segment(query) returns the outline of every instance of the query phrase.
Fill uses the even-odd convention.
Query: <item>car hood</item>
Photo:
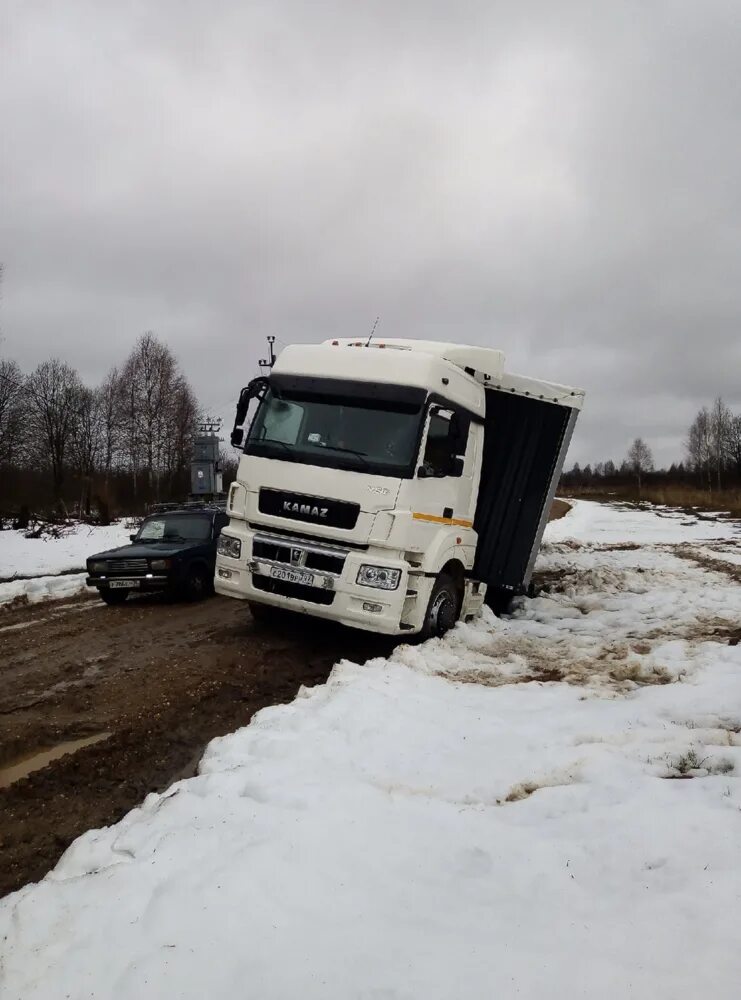
[[[153,544],[141,543],[133,543],[127,545],[101,552],[87,558],[98,560],[109,559],[130,559],[137,558],[158,559],[172,557],[179,553],[195,547],[198,543],[184,544],[180,543],[174,544],[157,543]]]

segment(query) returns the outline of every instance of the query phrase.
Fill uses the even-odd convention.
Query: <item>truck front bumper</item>
[[[242,536],[242,557],[238,559],[217,555],[214,584],[216,593],[294,611],[342,623],[348,626],[394,635],[411,633],[416,629],[406,623],[405,611],[408,607],[409,567],[405,561],[366,551],[347,551],[341,571],[334,573],[319,569],[292,568],[290,563],[251,555],[253,538]],[[398,585],[394,591],[360,585],[356,581],[362,564],[377,566],[401,572]],[[284,545],[299,549],[304,541],[300,539],[282,540]],[[260,541],[265,537],[258,534],[256,538]]]

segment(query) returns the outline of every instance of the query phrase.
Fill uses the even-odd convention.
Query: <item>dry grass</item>
[[[643,501],[683,509],[695,513],[699,511],[723,511],[737,517],[741,516],[741,489],[715,490],[711,492],[683,485],[645,486],[639,495],[636,485],[618,485],[609,489],[588,487],[570,489],[566,491],[571,496],[604,501],[638,502]]]

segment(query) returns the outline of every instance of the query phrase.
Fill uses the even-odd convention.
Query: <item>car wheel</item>
[[[209,582],[206,571],[203,567],[193,567],[189,572],[185,584],[185,595],[187,600],[195,602],[201,600],[209,594]]]
[[[114,590],[100,588],[99,593],[101,598],[107,605],[112,606],[120,605],[124,603],[128,597],[129,591],[125,589],[114,589]]]
[[[419,636],[424,640],[433,637],[441,637],[455,625],[459,614],[461,597],[454,580],[446,574],[440,574],[435,581],[428,605],[423,626]]]

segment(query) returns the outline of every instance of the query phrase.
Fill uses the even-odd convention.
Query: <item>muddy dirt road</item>
[[[0,896],[44,875],[75,837],[87,830],[114,822],[151,792],[167,787],[174,779],[192,774],[207,742],[248,722],[254,712],[269,704],[293,699],[299,686],[324,682],[335,661],[343,656],[362,660],[393,648],[388,640],[302,619],[293,620],[283,634],[257,629],[243,603],[216,597],[198,604],[177,604],[158,597],[142,598],[118,608],[106,608],[97,598],[41,604],[0,613]],[[49,760],[46,766],[18,780],[18,775]],[[53,759],[69,742],[75,752]]]
[[[0,610],[0,896],[44,875],[80,833],[115,822],[152,791],[164,789],[175,779],[193,774],[207,742],[248,723],[254,712],[267,705],[292,700],[300,685],[323,683],[338,658],[361,660],[390,652],[395,641],[302,618],[290,619],[283,633],[255,627],[245,604],[218,596],[198,604],[179,604],[157,596],[132,599],[120,608],[107,608],[96,596]],[[550,519],[562,516],[570,507],[557,499]]]

